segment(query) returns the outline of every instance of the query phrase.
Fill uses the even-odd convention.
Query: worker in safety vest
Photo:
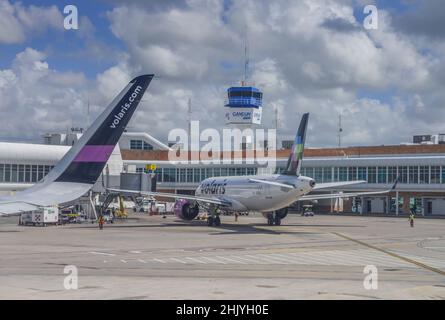
[[[411,213],[409,217],[410,226],[413,227],[414,227],[414,220],[415,214],[417,210],[416,206],[413,206],[412,210],[411,208]]]
[[[99,227],[100,230],[104,229],[103,228],[103,226],[105,222],[103,215],[100,215],[98,219]]]

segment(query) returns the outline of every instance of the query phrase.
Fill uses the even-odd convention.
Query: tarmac
[[[222,216],[222,227],[208,227],[205,221],[183,222],[172,216],[131,215],[129,219],[107,224],[102,231],[94,224],[35,227],[17,226],[18,217],[0,218],[0,299],[253,299],[445,299],[445,219],[417,219],[412,229],[407,218],[330,216],[303,217],[289,214],[281,226],[267,226],[265,219],[259,215],[241,216],[236,223],[233,216]]]

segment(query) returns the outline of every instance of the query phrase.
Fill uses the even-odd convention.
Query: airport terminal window
[[[323,168],[323,181],[324,183],[328,182],[332,182],[332,168],[330,167],[327,167]]]
[[[383,184],[387,183],[387,167],[378,167],[378,183]]]
[[[186,169],[180,168],[182,169],[178,169],[177,172],[178,175],[177,180],[178,182],[182,182],[182,183],[186,182]]]
[[[194,169],[194,173],[193,182],[195,183],[199,183],[201,180],[201,171],[200,173],[201,169],[200,168],[196,168]]]
[[[349,167],[348,170],[348,181],[353,181],[357,179],[356,177],[357,175],[357,168],[355,167]]]
[[[442,166],[442,178],[441,182],[444,183],[445,183],[445,166]]]
[[[235,176],[236,174],[236,169],[234,168],[229,168],[229,176]]]
[[[206,170],[206,178],[210,178],[213,177],[213,168],[208,168],[204,169]]]
[[[162,182],[162,177],[163,177],[162,173],[162,169],[161,168],[157,168],[155,172],[156,174],[156,178],[157,182]]]
[[[321,168],[314,168],[314,177],[315,181],[317,181],[322,182],[323,176],[323,168],[319,167]]]
[[[430,183],[433,184],[439,184],[441,183],[440,179],[441,175],[440,168],[441,170],[440,166],[431,166],[431,178]]]
[[[31,168],[31,182],[37,182],[37,165],[32,165]]]
[[[11,167],[11,182],[17,182],[18,180],[18,165],[16,164],[12,164]]]
[[[176,169],[172,168],[164,168],[163,171],[163,182],[176,182]]]
[[[347,178],[348,172],[348,168],[346,167],[340,167],[339,170],[339,181],[342,182],[349,180],[347,179],[348,177]]]
[[[358,167],[357,172],[357,180],[363,180],[367,181],[367,168],[365,167]]]
[[[31,182],[31,166],[29,165],[25,165],[25,182]]]
[[[377,171],[376,167],[368,167],[368,183],[373,184],[377,182],[376,175],[376,171]]]
[[[400,166],[402,167],[398,167],[398,175],[401,183],[405,184],[408,183],[408,167],[406,166]]]
[[[146,150],[153,150],[153,146],[144,141],[143,144],[143,149]]]
[[[142,141],[140,140],[130,140],[130,149],[133,150],[142,150]]]
[[[213,175],[214,177],[218,177],[221,176],[221,172],[220,168],[214,168],[213,171]]]
[[[10,182],[11,180],[11,165],[9,164],[5,164],[5,177],[4,181],[6,182]]]
[[[420,166],[419,173],[419,183],[424,184],[428,184],[430,183],[430,179],[429,166]]]
[[[24,165],[19,165],[18,168],[18,182],[22,182],[23,184],[24,180]]]
[[[255,168],[247,168],[247,175],[255,175]],[[278,170],[282,170],[284,168],[278,168]]]
[[[40,165],[38,167],[38,181],[42,180],[44,176],[44,166]]]
[[[409,169],[409,183],[412,184],[417,184],[419,183],[418,174],[418,166],[410,166]]]
[[[4,164],[0,164],[0,181],[4,181]]]
[[[130,149],[133,150],[153,150],[153,146],[146,142],[142,140],[130,140]]]
[[[192,183],[193,181],[193,170],[191,167],[190,169],[186,169],[187,171],[187,181],[185,182],[189,183]]]
[[[228,168],[221,168],[221,176],[228,176]]]
[[[334,176],[333,180],[334,182],[338,182],[339,180],[339,168],[337,167],[335,167],[333,168],[334,172]]]
[[[393,166],[389,166],[391,167],[388,167],[388,183],[393,183],[397,178],[397,167]]]

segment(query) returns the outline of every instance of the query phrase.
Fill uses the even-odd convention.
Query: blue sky
[[[0,44],[0,68],[8,68],[17,53],[23,51],[27,46],[48,53],[47,60],[55,70],[66,71],[82,72],[91,79],[111,66],[116,63],[104,57],[98,57],[76,54],[86,50],[88,43],[87,39],[74,30],[61,32],[53,29],[48,29],[45,33],[36,35],[27,39],[24,43],[8,45]],[[113,6],[105,1],[84,1],[70,1],[69,4],[75,4],[78,9],[79,16],[86,16],[90,20],[94,27],[93,35],[95,41],[108,45],[115,51],[124,50],[124,46],[120,40],[114,37],[110,29],[110,25],[106,15],[107,11],[112,10]],[[49,0],[44,0],[34,1],[26,0],[20,2],[27,6],[31,5],[47,7],[55,5],[62,13],[65,6],[57,2]]]
[[[62,32],[50,29],[44,33],[28,38],[26,42],[19,44],[6,45],[0,43],[0,68],[7,68],[17,53],[22,51],[27,47],[31,47],[49,54],[47,61],[56,69],[60,71],[68,71],[83,72],[88,78],[92,78],[97,74],[104,71],[116,62],[104,57],[98,57],[76,54],[85,50],[88,46],[88,41],[74,30]],[[103,0],[94,1],[82,0],[68,2],[76,5],[79,11],[79,16],[85,16],[90,20],[94,27],[94,40],[105,45],[110,47],[113,51],[125,51],[125,45],[111,33],[109,20],[106,13],[114,8],[113,3]],[[416,7],[416,2],[408,5],[406,1],[396,0],[392,1],[384,0],[374,1],[379,8],[383,8],[396,15],[412,10]],[[26,6],[41,6],[46,7],[55,5],[62,12],[65,5],[53,0],[22,0],[21,3]],[[362,6],[357,5],[354,9],[354,15],[358,21],[362,21],[365,17]],[[233,3],[233,0],[224,0],[224,7],[227,11]],[[221,61],[221,66],[233,66],[230,62]]]
[[[336,115],[345,112],[345,142],[354,145],[393,143],[410,140],[411,132],[432,133],[444,131],[440,118],[445,100],[443,83],[445,79],[445,35],[442,18],[437,14],[443,6],[440,0],[371,1],[386,15],[380,17],[383,27],[375,32],[359,27],[364,18],[362,0],[300,0],[225,0],[184,2],[179,0],[122,1],[118,0],[69,1],[77,6],[80,17],[80,31],[65,30],[53,20],[61,17],[65,3],[52,0],[30,1],[0,0],[0,19],[15,21],[25,35],[12,40],[7,36],[15,32],[0,21],[0,116],[5,116],[11,105],[15,106],[16,119],[0,130],[1,140],[38,139],[44,131],[63,131],[71,124],[82,125],[86,101],[90,99],[93,112],[99,112],[130,78],[141,72],[156,73],[159,77],[150,89],[151,99],[156,101],[156,109],[138,113],[140,120],[133,124],[135,129],[151,132],[162,140],[173,127],[185,125],[183,113],[190,97],[194,102],[194,113],[203,123],[203,127],[223,128],[222,114],[226,88],[240,81],[243,74],[243,41],[248,23],[252,80],[264,93],[264,127],[273,124],[273,110],[278,108],[282,121],[280,128],[282,135],[294,136],[296,119],[304,112],[312,112],[311,125],[321,129],[313,145],[335,145]],[[44,17],[41,21],[22,21],[20,15],[30,15],[34,8]],[[382,122],[382,128],[399,127],[397,135],[383,129],[375,132],[375,122]],[[58,12],[47,16],[49,7],[56,5]],[[333,10],[324,10],[327,2]]]

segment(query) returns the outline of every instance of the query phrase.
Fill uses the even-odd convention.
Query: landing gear
[[[267,224],[270,226],[277,225],[275,226],[280,226],[281,224],[282,217],[275,212],[267,215]]]
[[[277,215],[275,215],[274,221],[276,226],[282,225],[281,224],[281,218]]]

